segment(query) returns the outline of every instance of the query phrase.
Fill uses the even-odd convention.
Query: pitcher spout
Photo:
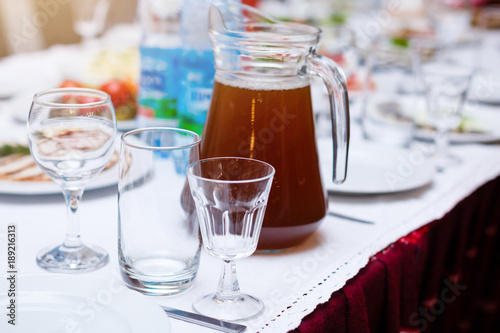
[[[241,74],[250,72],[254,75],[293,76],[306,64],[308,54],[316,49],[320,39],[321,30],[315,27],[295,23],[281,22],[267,15],[252,7],[241,4],[227,5],[215,5],[210,7],[209,18],[209,32],[214,52],[216,69],[228,73]]]

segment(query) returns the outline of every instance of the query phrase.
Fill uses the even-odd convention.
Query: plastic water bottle
[[[137,127],[152,126],[171,126],[175,128],[178,124],[177,106],[179,91],[179,61],[182,54],[181,41],[179,34],[180,16],[183,0],[140,0],[138,4],[138,14],[143,33],[140,50],[141,60],[141,67],[138,102]]]
[[[214,57],[208,31],[209,29],[209,8],[211,4],[223,5],[227,6],[240,3],[240,0],[185,0],[181,15],[181,31],[180,35],[183,43],[183,50],[180,63],[180,89],[178,107],[180,127],[201,134],[209,107],[212,94],[214,76],[215,74]]]
[[[213,52],[208,33],[208,11],[212,0],[185,0],[182,10],[181,17],[181,30],[180,34],[183,44],[183,49],[180,64],[180,82],[179,101],[178,106],[180,127],[201,134],[209,106],[212,93],[213,81],[215,73]]]

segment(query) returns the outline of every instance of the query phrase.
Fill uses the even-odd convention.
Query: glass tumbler
[[[119,260],[122,278],[130,288],[149,295],[171,295],[184,291],[192,285],[198,270],[201,246],[201,240],[195,205],[192,199],[186,177],[186,169],[189,164],[199,160],[199,149],[200,137],[193,132],[171,128],[145,128],[131,131],[122,135],[121,142],[118,195],[119,213],[119,236],[118,240]]]

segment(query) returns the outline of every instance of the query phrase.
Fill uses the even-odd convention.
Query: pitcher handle
[[[336,62],[327,57],[312,53],[309,57],[307,63],[307,70],[308,74],[316,75],[322,78],[328,90],[332,123],[333,157],[333,182],[336,184],[341,184],[345,181],[347,170],[348,154],[350,133],[349,114],[349,103],[346,79],[342,70]]]

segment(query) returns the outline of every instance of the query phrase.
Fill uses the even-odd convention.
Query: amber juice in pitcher
[[[209,32],[214,52],[216,73],[211,103],[202,136],[201,158],[232,156],[251,158],[267,162],[276,169],[259,240],[258,250],[283,250],[299,244],[315,232],[327,211],[327,196],[323,188],[316,145],[310,86],[310,75],[322,77],[329,94],[333,133],[333,181],[339,183],[345,180],[349,135],[348,98],[345,77],[336,63],[315,53],[322,32],[317,28],[300,24],[280,22],[251,7],[240,4],[236,5],[215,5],[210,8]]]
[[[295,77],[291,80],[279,82],[254,82],[234,80],[230,81],[216,76],[211,104],[202,137],[202,158],[222,156],[235,156],[251,158],[265,161],[273,165],[276,171],[265,215],[258,248],[266,250],[283,249],[296,245],[313,233],[326,213],[327,202],[321,179],[315,138],[309,78]]]

